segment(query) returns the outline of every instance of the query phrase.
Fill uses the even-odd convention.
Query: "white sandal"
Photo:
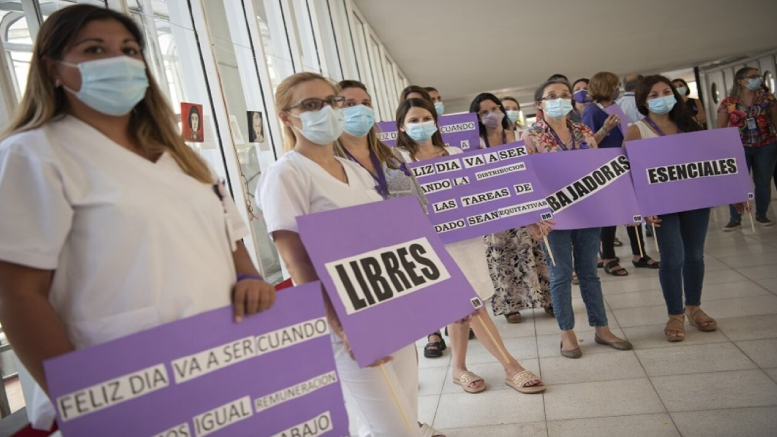
[[[525,386],[530,382],[535,381],[539,383],[543,383],[541,379],[530,371],[525,370],[515,375],[512,379],[505,379],[505,384],[522,393],[529,394],[542,392],[546,390],[546,386],[544,385]]]

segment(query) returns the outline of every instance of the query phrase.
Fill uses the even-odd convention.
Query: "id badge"
[[[749,130],[756,130],[757,128],[756,122],[754,118],[749,118],[745,121],[747,122],[747,126]]]

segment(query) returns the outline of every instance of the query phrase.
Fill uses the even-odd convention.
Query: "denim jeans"
[[[768,145],[760,147],[745,147],[745,156],[749,172],[752,168],[754,185],[755,205],[755,213],[756,217],[762,217],[766,216],[770,201],[771,195],[771,179],[775,173],[775,163],[777,160],[777,143],[773,143]],[[731,220],[741,220],[741,216],[731,204],[730,206],[730,214]]]
[[[572,306],[572,279],[573,267],[578,276],[582,296],[587,310],[589,325],[599,327],[608,325],[600,281],[597,270],[597,256],[599,247],[601,228],[596,228],[573,230],[554,230],[548,236],[548,241],[555,260],[555,266],[550,262],[551,290],[551,298],[555,315],[561,330],[570,330],[574,328],[575,322]]]
[[[669,315],[676,315],[683,314],[683,285],[685,289],[685,305],[700,306],[705,269],[704,260],[704,248],[710,215],[710,209],[701,209],[659,216],[662,221],[656,229],[656,237],[661,255],[661,261],[659,269],[659,278]]]

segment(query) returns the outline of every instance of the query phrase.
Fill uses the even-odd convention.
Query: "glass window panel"
[[[295,19],[297,35],[301,50],[302,61],[303,65],[302,70],[319,73],[322,72],[312,25],[312,20],[307,0],[293,0],[290,4]]]
[[[261,173],[276,159],[271,145],[267,111],[262,98],[262,91],[256,66],[256,61],[241,8],[237,9],[234,0],[211,0],[204,3],[208,26],[213,45],[220,80],[231,124],[223,129],[230,129],[240,168],[240,188],[244,190],[251,222],[252,233],[264,276],[272,283],[280,282],[282,278],[280,259],[266,228],[266,224],[259,208],[254,202],[254,195]],[[261,113],[254,124],[255,111]]]
[[[258,22],[271,83],[273,93],[282,80],[294,73],[294,67],[280,3],[278,0],[253,0]]]

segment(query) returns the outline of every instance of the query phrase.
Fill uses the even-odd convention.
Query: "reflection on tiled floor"
[[[667,317],[656,270],[634,269],[629,262],[630,251],[625,230],[619,228],[619,238],[627,244],[616,250],[631,274],[623,279],[601,274],[611,328],[634,343],[635,351],[620,352],[595,344],[592,330],[585,325],[585,312],[576,286],[574,290],[578,335],[584,355],[579,361],[560,357],[557,324],[541,310],[523,312],[523,323],[509,326],[501,316],[494,319],[511,352],[529,369],[541,375],[549,388],[543,395],[523,395],[505,386],[499,363],[474,340],[470,342],[469,368],[485,378],[489,390],[477,395],[467,394],[451,383],[450,348],[440,360],[420,358],[420,419],[432,424],[449,437],[596,436],[684,437],[777,436],[777,227],[750,229],[748,219],[743,230],[730,233],[720,231],[729,217],[725,208],[714,210],[706,246],[707,271],[702,308],[718,321],[720,330],[705,334],[687,325],[686,341],[668,344],[662,333]],[[649,254],[657,258],[652,237],[646,243]]]

